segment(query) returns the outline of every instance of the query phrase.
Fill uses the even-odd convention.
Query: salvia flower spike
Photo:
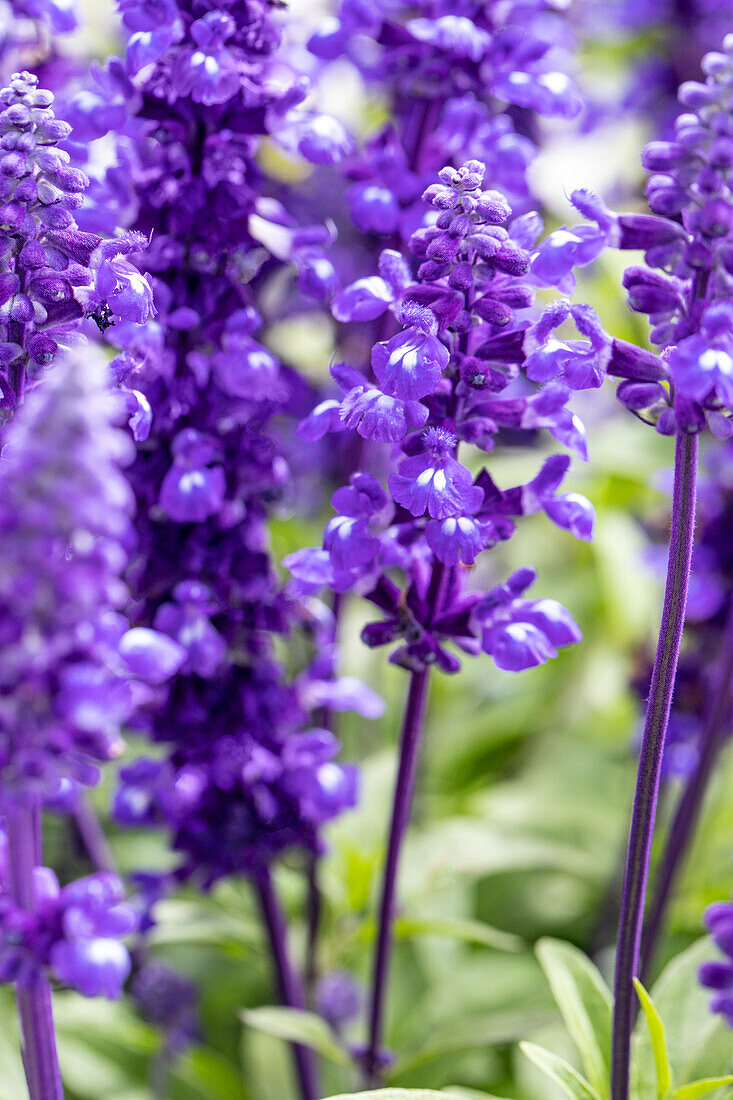
[[[126,595],[120,576],[126,560],[131,496],[119,465],[130,458],[130,443],[114,422],[117,415],[108,392],[106,370],[91,352],[87,357],[62,362],[11,424],[0,470],[0,603],[4,625],[0,664],[0,776],[7,837],[0,874],[0,979],[17,983],[28,1082],[32,1100],[54,1100],[62,1094],[55,1054],[48,974],[88,995],[118,996],[129,969],[129,956],[119,938],[134,927],[134,915],[122,902],[122,886],[116,876],[99,874],[60,889],[52,872],[41,865],[40,812],[43,802],[71,798],[76,785],[97,782],[99,763],[120,754],[120,727],[131,711],[132,695],[123,651],[127,625],[118,611]]]
[[[593,314],[579,306],[551,307],[533,326],[527,317],[535,292],[528,275],[531,247],[541,227],[536,214],[515,218],[503,194],[485,188],[486,166],[475,159],[458,168],[444,167],[422,197],[433,212],[433,223],[411,235],[411,254],[383,250],[378,277],[358,280],[335,297],[332,310],[339,320],[368,319],[390,310],[401,331],[376,343],[370,352],[374,381],[348,364],[335,364],[331,371],[343,397],[324,401],[300,424],[300,435],[312,441],[332,431],[353,431],[371,442],[391,444],[396,457],[385,490],[372,474],[359,470],[331,498],[336,514],[326,525],[322,547],[298,550],[287,559],[295,594],[306,595],[328,585],[338,594],[354,588],[384,615],[364,628],[362,638],[368,646],[397,645],[389,659],[411,672],[381,902],[370,1007],[370,1038],[362,1057],[365,1078],[372,1086],[380,1080],[385,1054],[381,1046],[399,852],[409,818],[431,666],[453,674],[461,665],[451,646],[470,654],[488,653],[502,670],[518,671],[544,663],[582,635],[568,611],[553,599],[524,599],[535,572],[524,568],[485,594],[465,590],[466,570],[483,551],[512,536],[515,517],[540,511],[581,539],[592,538],[594,514],[591,504],[580,495],[558,491],[570,461],[564,454],[550,457],[530,483],[500,491],[484,468],[476,477],[458,457],[461,442],[490,452],[500,427],[546,428],[560,441],[585,456],[583,425],[565,407],[573,390],[600,386],[606,345]],[[562,357],[548,367],[542,352],[551,333],[571,312],[590,339],[562,345]],[[519,396],[500,396],[522,374],[539,385]],[[395,567],[405,576],[402,588],[391,577]]]

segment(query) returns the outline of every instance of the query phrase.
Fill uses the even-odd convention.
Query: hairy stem
[[[268,934],[280,997],[283,1004],[289,1007],[301,1010],[306,1008],[305,994],[300,976],[292,964],[288,953],[286,921],[279,902],[269,870],[263,869],[254,877],[254,885],[257,892],[265,928]],[[315,1060],[311,1050],[299,1044],[292,1044],[293,1056],[302,1100],[317,1100],[319,1093]]]
[[[688,779],[671,821],[655,884],[652,902],[642,935],[642,980],[646,983],[654,958],[672,892],[694,836],[702,807],[715,764],[730,732],[731,684],[733,677],[733,605],[729,613],[722,641],[720,659],[717,667],[709,705],[701,735],[700,753],[694,770]]]
[[[400,747],[399,765],[395,790],[386,861],[383,878],[374,964],[369,1017],[369,1038],[364,1060],[365,1079],[369,1087],[377,1087],[381,1077],[381,1048],[384,1026],[384,1011],[392,949],[392,934],[397,876],[401,846],[410,817],[429,678],[429,670],[412,672],[403,723]]]
[[[47,979],[40,974],[16,986],[16,998],[21,1028],[23,1060],[30,1100],[63,1100],[64,1093],[58,1064],[51,998],[51,988]],[[8,843],[9,885],[14,901],[29,913],[35,908],[34,868],[37,864],[40,829],[40,811],[37,805],[20,807],[9,812],[6,819]]]
[[[117,872],[117,868],[112,852],[97,815],[87,796],[80,794],[73,812],[73,818],[79,838],[90,861],[96,871],[104,872],[109,871]]]
[[[684,623],[693,539],[698,439],[697,434],[678,433],[675,444],[675,467],[669,553],[663,610],[647,708],[630,829],[621,902],[616,962],[611,1077],[611,1100],[628,1100],[631,1032],[635,1015],[633,978],[637,975],[645,898],[664,745]]]
[[[321,923],[322,909],[322,898],[319,880],[319,856],[312,854],[308,856],[308,864],[306,873],[307,885],[307,932],[305,965],[304,969],[306,1001],[312,1009],[315,996],[315,988],[318,978],[318,940]]]

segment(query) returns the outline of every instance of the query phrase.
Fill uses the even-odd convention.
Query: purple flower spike
[[[53,798],[66,779],[92,785],[99,775],[95,764],[120,754],[120,728],[131,710],[132,696],[121,674],[124,621],[115,613],[126,597],[119,575],[125,564],[131,496],[117,463],[130,459],[130,443],[109,420],[114,411],[106,386],[106,371],[89,349],[82,359],[65,361],[27,401],[25,409],[10,426],[0,481],[0,529],[2,533],[0,601],[4,621],[9,625],[4,637],[0,693],[4,696],[6,714],[0,741],[3,799],[6,805],[33,795]],[[36,701],[31,717],[22,701],[30,692]]]
[[[14,74],[0,93],[2,141],[3,194],[0,200],[0,241],[3,258],[0,273],[0,387],[3,409],[12,411],[27,388],[52,364],[60,348],[67,348],[81,338],[77,331],[84,316],[92,317],[102,330],[119,318],[140,324],[156,313],[149,281],[122,254],[140,246],[141,238],[128,236],[104,242],[100,236],[79,230],[75,218],[90,182],[85,174],[71,166],[69,153],[60,146],[72,129],[53,114],[53,95],[39,87],[37,76],[24,72]]]

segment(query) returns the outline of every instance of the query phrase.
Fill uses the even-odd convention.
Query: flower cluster
[[[705,963],[700,969],[699,976],[701,984],[715,991],[710,1004],[711,1010],[722,1015],[730,1027],[733,1027],[733,902],[721,902],[710,906],[706,913],[706,923],[715,944],[727,958]]]
[[[515,209],[526,209],[529,203],[527,169],[535,154],[527,112],[570,118],[578,114],[583,103],[566,70],[570,28],[561,15],[549,12],[545,0],[513,0],[506,4],[488,4],[473,0],[416,4],[342,1],[336,19],[330,19],[310,38],[309,49],[324,62],[345,56],[390,102],[390,125],[370,139],[362,154],[346,162],[349,208],[354,223],[360,231],[387,236],[397,233],[406,240],[421,218],[420,195],[426,183],[447,160],[457,163],[476,157],[486,164],[491,181],[507,195]]]
[[[25,909],[13,901],[1,876],[0,881],[0,981],[29,985],[46,973],[87,997],[119,998],[131,967],[131,959],[122,939],[136,929],[135,911],[125,902],[122,882],[115,874],[98,873],[75,881],[61,888],[53,872],[48,867],[35,867],[33,874],[35,904],[32,910]]]
[[[129,630],[119,611],[127,595],[120,578],[130,543],[131,493],[118,464],[131,459],[129,440],[112,422],[104,368],[90,355],[63,363],[30,398],[8,433],[0,481],[1,573],[0,602],[3,624],[0,682],[0,772],[4,807],[35,797],[53,801],[70,797],[77,783],[94,784],[98,777],[97,763],[117,756],[122,748],[120,731],[146,684],[173,670],[180,659],[170,640],[150,630]]]
[[[53,115],[53,94],[38,87],[38,78],[27,72],[15,74],[0,96],[0,261],[0,408],[11,411],[21,398],[28,381],[33,381],[51,364],[59,347],[66,348],[78,340],[78,327],[84,315],[94,317],[102,330],[117,317],[142,324],[154,310],[150,286],[123,254],[140,248],[142,238],[134,235],[107,241],[77,228],[73,212],[81,206],[88,178],[70,163],[69,155],[60,145],[70,134],[70,126]]]
[[[199,1032],[197,1008],[199,994],[196,984],[177,971],[154,959],[149,959],[135,972],[130,984],[130,993],[142,1016],[145,1020],[162,1030],[164,1037],[163,1051],[168,1058],[179,1054],[197,1040]]]
[[[631,0],[617,0],[612,4],[599,0],[578,7],[578,14],[584,34],[599,44],[610,35],[616,42],[623,37],[625,47],[624,56],[630,70],[622,103],[599,103],[601,118],[623,110],[634,114],[645,122],[651,121],[656,135],[665,138],[671,134],[677,109],[677,90],[682,83],[696,76],[705,53],[716,48],[730,29],[733,10],[732,0],[687,0],[682,4],[669,0],[645,0],[644,4]]]
[[[196,4],[170,2],[159,7],[125,0],[120,9],[131,33],[126,52],[128,106],[135,114],[137,157],[130,176],[138,211],[135,229],[151,238],[144,259],[152,273],[159,316],[142,334],[120,327],[122,351],[113,364],[119,382],[142,395],[152,414],[152,431],[140,441],[130,477],[138,502],[139,547],[129,567],[133,619],[141,626],[164,632],[185,654],[177,677],[147,709],[145,727],[151,738],[169,746],[164,761],[141,760],[123,770],[114,808],[122,824],[165,823],[182,858],[181,874],[209,884],[224,874],[253,873],[290,845],[319,851],[318,825],[355,801],[355,772],[333,761],[338,744],[329,733],[313,727],[274,657],[270,633],[287,631],[291,618],[267,552],[267,519],[290,475],[270,422],[289,400],[288,376],[274,356],[255,338],[263,320],[255,306],[259,272],[277,263],[250,231],[259,216],[261,172],[255,160],[259,140],[295,108],[303,90],[282,87],[271,71],[280,33],[271,6],[258,0],[233,0],[201,15]],[[304,267],[317,265],[319,233],[295,232],[283,210],[281,227]]]
[[[729,185],[733,160],[733,141],[730,135],[732,100],[733,36],[726,37],[722,52],[710,53],[703,59],[706,83],[688,81],[681,86],[678,99],[685,110],[676,119],[674,140],[650,142],[643,151],[643,165],[652,173],[646,187],[652,215],[616,215],[586,191],[572,194],[574,205],[597,224],[560,230],[545,241],[533,259],[533,272],[547,284],[572,290],[572,267],[593,262],[607,245],[624,249],[644,249],[646,266],[632,266],[623,277],[631,310],[649,315],[652,343],[662,350],[659,357],[621,341],[608,339],[608,373],[623,379],[618,390],[619,399],[637,416],[654,424],[660,433],[698,432],[707,426],[718,438],[727,439],[733,432],[733,344],[730,337],[733,313],[730,301],[733,264],[733,194]]]
[[[592,537],[593,511],[585,497],[557,491],[569,464],[562,455],[550,458],[532,482],[501,492],[484,469],[475,477],[457,456],[463,442],[489,452],[501,427],[533,429],[542,427],[585,456],[583,427],[565,406],[572,390],[600,385],[606,344],[597,338],[595,319],[582,307],[569,307],[591,338],[564,345],[548,373],[546,341],[563,319],[552,305],[533,327],[525,314],[534,301],[529,251],[542,225],[535,214],[510,220],[512,211],[501,193],[484,189],[485,165],[473,160],[459,169],[444,168],[423,197],[435,212],[433,223],[412,235],[417,274],[400,252],[383,251],[379,275],[359,280],[334,298],[333,311],[339,320],[369,319],[389,310],[403,330],[373,346],[371,360],[375,382],[343,363],[331,369],[344,396],[320,403],[298,428],[309,441],[331,431],[353,430],[368,440],[398,444],[403,455],[389,478],[389,496],[370,473],[358,472],[331,499],[337,514],[326,526],[322,549],[298,550],[286,560],[300,594],[328,585],[339,591],[356,587],[388,617],[365,628],[364,639],[371,646],[402,640],[392,659],[413,668],[436,662],[448,672],[460,666],[443,642],[451,639],[467,652],[489,652],[500,667],[515,670],[539,664],[581,635],[567,612],[553,601],[521,599],[534,574],[524,569],[487,595],[461,595],[461,574],[452,566],[473,563],[480,552],[511,536],[514,517],[544,510],[554,522],[584,539]],[[405,593],[386,574],[393,567],[401,568],[410,580]],[[437,580],[446,566],[451,571],[444,592]],[[544,384],[531,390],[522,378]]]
[[[74,0],[2,0],[0,7],[0,24],[2,28],[2,36],[0,40],[0,76],[4,81],[18,68],[28,66],[36,69],[48,62],[54,53],[56,36],[64,35],[77,29],[78,23]]]

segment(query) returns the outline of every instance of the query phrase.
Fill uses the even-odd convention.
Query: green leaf
[[[698,1098],[706,1095],[710,1092],[727,1085],[733,1085],[733,1076],[729,1075],[727,1076],[706,1078],[681,1087],[675,1091],[673,1100],[698,1100]]]
[[[634,984],[648,1027],[651,1040],[657,1079],[657,1100],[664,1100],[672,1086],[672,1078],[668,1055],[665,1031],[663,1023],[650,997],[639,980],[635,978]]]
[[[568,1030],[578,1049],[589,1082],[603,1100],[609,1095],[609,1068],[612,1016],[612,996],[601,975],[584,954],[570,944],[546,938],[539,941],[536,951]]]
[[[342,1094],[328,1098],[326,1100],[449,1100],[451,1092],[416,1089],[409,1089],[389,1088],[385,1089],[366,1092]]]
[[[445,1086],[445,1093],[455,1100],[506,1100],[506,1098],[500,1098],[486,1092],[461,1086]]]
[[[173,1070],[174,1078],[183,1082],[198,1093],[203,1100],[242,1100],[245,1095],[238,1071],[233,1064],[217,1052],[207,1047],[197,1046],[177,1062]]]
[[[532,1043],[522,1042],[519,1047],[525,1055],[561,1087],[572,1100],[600,1100],[598,1093],[570,1064],[558,1056]]]
[[[485,946],[496,949],[514,952],[522,950],[524,943],[519,937],[511,933],[503,931],[481,921],[476,920],[452,918],[426,918],[403,916],[395,920],[395,936],[400,937],[408,937],[418,935],[434,935]]]
[[[727,1074],[731,1067],[731,1043],[730,1030],[720,1016],[709,1012],[708,1003],[709,993],[697,982],[697,972],[702,962],[710,955],[710,940],[704,937],[669,963],[651,991],[652,998],[665,1027],[672,1079],[680,1086],[707,1077]],[[641,1093],[642,1100],[646,1100],[647,1094]]]
[[[389,1079],[399,1078],[406,1073],[411,1073],[422,1066],[436,1059],[468,1050],[513,1042],[536,1027],[547,1022],[547,1016],[532,1016],[526,1011],[514,1012],[503,1009],[498,1012],[455,1019],[434,1028],[427,1043],[405,1053],[388,1070]]]
[[[308,1046],[337,1064],[348,1065],[350,1060],[348,1055],[333,1038],[332,1033],[326,1022],[314,1013],[278,1006],[265,1006],[259,1008],[240,1011],[239,1016],[249,1026],[278,1038]]]

